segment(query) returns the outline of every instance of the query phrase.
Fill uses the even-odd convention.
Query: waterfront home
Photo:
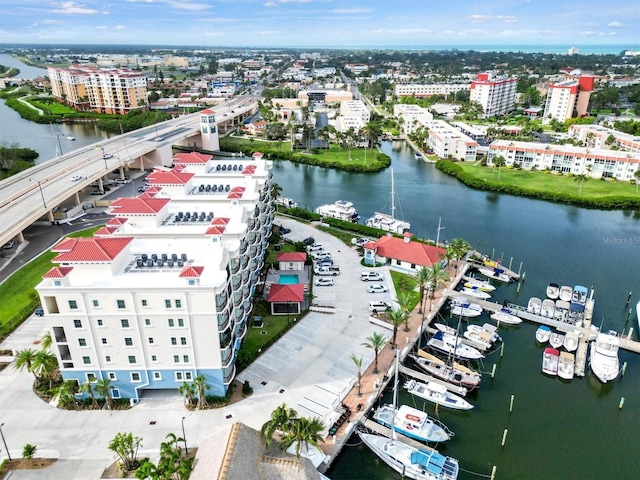
[[[402,238],[390,236],[384,236],[373,242],[368,242],[363,246],[364,252],[364,263],[370,265],[381,264],[389,266],[392,269],[401,272],[415,275],[418,270],[422,267],[430,267],[434,264],[440,262],[442,257],[446,253],[446,249],[411,240],[413,235],[407,231]]]

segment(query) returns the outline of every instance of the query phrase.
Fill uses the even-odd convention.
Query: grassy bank
[[[455,177],[467,186],[479,189],[530,197],[548,201],[570,204],[584,207],[606,209],[635,209],[640,208],[640,194],[636,194],[636,186],[630,182],[607,180],[591,179],[581,184],[576,181],[577,177],[570,175],[560,175],[545,171],[531,171],[502,167],[500,173],[497,167],[489,167],[441,160],[437,162],[436,167],[442,171]]]

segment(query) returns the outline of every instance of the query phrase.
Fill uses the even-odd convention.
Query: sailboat
[[[392,417],[391,438],[383,435],[357,430],[358,436],[376,455],[390,467],[404,477],[414,480],[457,480],[459,469],[458,461],[451,457],[445,456],[432,449],[414,447],[398,440]],[[395,382],[393,398],[393,405],[397,404],[398,353],[397,351],[395,365]]]
[[[365,222],[367,226],[398,234],[401,234],[410,229],[410,223],[395,218],[395,186],[394,181],[393,168],[391,168],[391,215],[388,214],[377,212]]]
[[[410,355],[418,367],[427,373],[446,382],[466,388],[471,389],[478,387],[482,379],[481,374],[470,369],[456,362],[454,362],[450,365],[439,358],[428,353],[420,349],[418,352],[418,356],[414,355]]]
[[[639,300],[636,305],[636,311],[637,319],[639,330],[640,332],[640,300]]]

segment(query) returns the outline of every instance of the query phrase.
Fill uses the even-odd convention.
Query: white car
[[[370,293],[382,293],[387,292],[390,290],[385,285],[381,285],[377,284],[379,285],[369,285],[367,288],[367,292]]]
[[[106,159],[110,159],[113,158],[113,154],[109,153],[105,153],[102,158],[106,160]]]
[[[72,182],[73,181],[79,181],[84,179],[85,177],[79,175],[75,175],[70,178]]]
[[[352,245],[354,245],[360,247],[364,245],[369,242],[370,242],[370,240],[366,238],[362,238],[358,239],[356,238],[352,238],[351,241]]]
[[[323,248],[322,244],[318,243],[314,243],[314,244],[307,246],[307,250],[309,253],[314,252],[318,252],[323,250]]]
[[[370,311],[374,313],[383,312],[389,310],[392,306],[388,302],[380,301],[373,301],[369,302],[369,311]]]
[[[316,278],[314,282],[315,286],[333,286],[334,284],[334,279],[332,278],[320,277],[322,278]]]
[[[362,281],[383,281],[384,279],[383,275],[382,274],[378,272],[368,271],[364,271],[362,272],[361,273],[361,277],[360,277]]]
[[[319,260],[329,258],[330,260],[331,256],[331,253],[327,251],[321,251],[319,252],[315,252],[310,254],[315,257],[316,260]]]

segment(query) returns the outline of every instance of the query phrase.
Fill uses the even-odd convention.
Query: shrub
[[[246,397],[247,396],[251,395],[253,393],[253,389],[250,385],[249,381],[247,380],[244,381],[242,388],[242,395]]]
[[[27,459],[33,459],[34,456],[37,450],[37,448],[35,445],[27,444],[23,447],[22,454],[22,458]]]

